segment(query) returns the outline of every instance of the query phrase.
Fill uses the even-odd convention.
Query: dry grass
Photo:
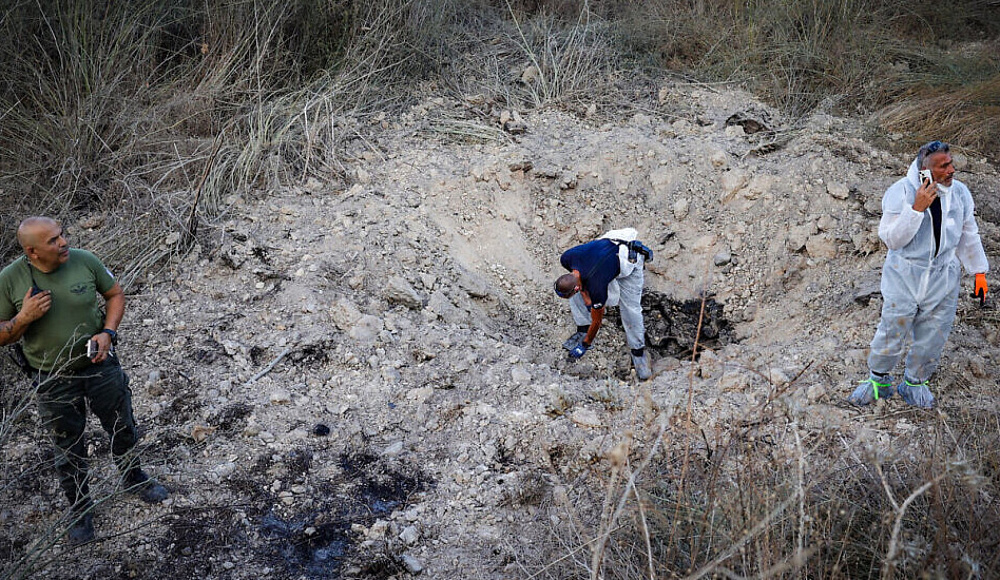
[[[889,131],[909,136],[908,144],[918,143],[933,135],[948,135],[948,140],[959,145],[961,149],[979,157],[996,158],[1000,149],[1000,73],[987,80],[951,90],[933,89],[916,90],[906,98],[884,108],[876,117],[880,125]]]
[[[653,428],[637,439],[623,459],[613,453],[571,491],[569,499],[550,509],[564,524],[553,529],[548,564],[524,566],[530,578],[783,578],[788,577],[865,578],[915,577],[928,570],[932,577],[987,577],[1000,563],[995,547],[1000,540],[997,494],[998,434],[987,431],[974,432],[973,423],[933,415],[922,422],[920,441],[885,448],[812,430],[776,414],[752,415],[744,422],[706,434],[681,418],[664,431]],[[977,421],[995,423],[999,417],[993,413]],[[924,450],[916,459],[910,456],[915,448]],[[661,453],[656,442],[667,442]]]

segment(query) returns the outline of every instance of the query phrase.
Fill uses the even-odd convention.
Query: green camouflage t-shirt
[[[51,290],[52,303],[50,308],[42,317],[31,324],[22,338],[25,355],[32,367],[45,371],[61,370],[67,364],[66,370],[79,370],[89,364],[86,354],[86,341],[103,328],[104,318],[98,296],[111,289],[115,283],[115,279],[98,258],[86,250],[70,249],[69,259],[52,273],[43,273],[31,265],[24,255],[0,271],[0,320],[11,320],[21,309],[25,295],[34,282],[42,290]]]

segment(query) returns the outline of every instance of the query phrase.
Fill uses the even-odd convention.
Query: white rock
[[[845,183],[839,182],[827,182],[827,193],[836,199],[843,200],[848,198],[850,191],[849,187]]]
[[[823,232],[832,230],[836,228],[838,221],[835,217],[827,214],[825,214],[818,219],[816,224],[818,229]]]
[[[806,243],[806,249],[809,256],[816,258],[834,258],[837,254],[837,248],[836,243],[825,234],[822,234],[809,237]]]
[[[578,179],[576,173],[567,171],[561,177],[559,184],[560,189],[564,190],[575,189],[578,184]]]
[[[426,386],[424,387],[420,387],[409,390],[406,394],[407,399],[413,400],[418,403],[422,403],[432,395],[433,395],[434,391],[433,387]]]
[[[719,380],[717,387],[720,392],[737,391],[742,391],[749,385],[749,381],[746,375],[742,372],[738,370],[727,369]]]
[[[391,524],[385,520],[377,520],[369,529],[366,535],[368,539],[379,540],[386,538]]]
[[[590,409],[583,408],[585,409],[579,409],[573,412],[570,418],[574,423],[583,427],[592,428],[600,427],[602,424],[596,412]]]
[[[681,187],[683,180],[683,173],[670,165],[659,167],[651,171],[649,175],[650,183],[654,193],[657,197],[667,198],[675,193]]]
[[[486,298],[489,294],[489,286],[485,279],[476,273],[465,271],[459,276],[458,283],[459,287],[463,289],[470,297],[477,298]]]
[[[403,541],[406,545],[411,546],[415,545],[419,540],[420,535],[416,526],[410,525],[403,529],[398,538]]]
[[[553,384],[548,387],[547,398],[546,412],[553,412],[559,414],[564,412],[575,404],[575,397],[561,386],[557,384]]]
[[[422,563],[410,554],[403,554],[401,557],[404,566],[411,575],[418,575],[423,571],[423,567]]]
[[[797,252],[805,248],[810,236],[815,232],[815,226],[811,222],[809,223],[793,227],[789,229],[786,241],[786,249],[792,252]]]
[[[724,371],[724,366],[722,362],[714,351],[706,349],[701,354],[698,360],[700,375],[704,378],[711,378],[722,375]]]
[[[348,330],[361,318],[362,314],[354,303],[346,299],[340,299],[330,306],[330,315],[335,325],[342,330]]]
[[[384,457],[390,457],[399,455],[403,451],[404,447],[404,441],[396,441],[391,444],[384,449],[381,454]]]
[[[437,315],[446,322],[453,323],[459,323],[467,319],[467,314],[462,310],[456,307],[446,295],[440,290],[436,290],[431,295],[427,304],[427,310]]]
[[[788,384],[791,379],[785,370],[781,368],[774,367],[768,370],[768,379],[776,386],[782,386]]]
[[[423,299],[412,287],[408,281],[400,276],[391,276],[387,284],[385,290],[385,297],[388,302],[392,304],[400,304],[411,309],[419,309],[423,307]]]
[[[226,479],[235,473],[237,467],[234,462],[227,462],[215,466],[211,469],[208,475],[209,479],[217,483]]]
[[[291,396],[289,392],[284,389],[278,388],[273,391],[270,395],[269,399],[272,404],[284,404],[290,402]]]
[[[749,177],[745,171],[734,169],[723,173],[720,180],[722,191],[722,199],[727,200],[731,199],[741,190],[749,184]]]
[[[691,250],[698,252],[703,252],[714,246],[718,238],[712,234],[706,234],[694,239],[689,246]]]
[[[690,201],[686,198],[680,198],[672,205],[672,211],[675,219],[679,221],[684,219],[689,215]]]
[[[349,336],[360,343],[367,344],[373,343],[378,334],[383,328],[383,321],[379,317],[372,315],[363,315],[349,331]]]
[[[511,371],[511,377],[514,382],[521,385],[528,384],[532,379],[531,375],[527,370],[520,366],[515,366]]]
[[[808,400],[813,403],[817,402],[826,396],[827,392],[826,387],[821,384],[813,384],[808,387],[806,392]]]

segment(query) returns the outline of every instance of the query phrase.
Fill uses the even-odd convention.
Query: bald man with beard
[[[90,495],[85,432],[88,407],[97,417],[110,438],[114,460],[122,476],[122,485],[148,503],[158,503],[168,496],[167,490],[143,471],[133,450],[138,437],[134,419],[128,378],[121,368],[114,349],[117,339],[117,328],[124,314],[125,300],[122,288],[102,262],[90,252],[69,247],[59,223],[48,217],[29,217],[21,222],[16,236],[25,254],[0,271],[0,346],[20,342],[33,379],[40,418],[51,431],[57,452],[55,462],[61,486],[69,501],[74,522],[68,533],[69,542],[76,544],[91,541],[95,537],[92,514],[94,503]],[[88,342],[96,347],[88,355]],[[104,308],[102,312],[98,294],[103,298]]]

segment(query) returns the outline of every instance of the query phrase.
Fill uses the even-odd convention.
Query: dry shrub
[[[954,143],[960,148],[978,156],[996,159],[1000,156],[1000,73],[992,78],[982,82],[949,90],[935,89],[918,89],[878,113],[876,119],[885,130],[911,136],[907,141],[911,150],[930,138],[942,138]]]
[[[6,7],[0,15],[0,44],[11,57],[0,63],[2,121],[0,125],[0,199],[10,210],[0,218],[2,230],[13,233],[19,218],[42,213],[65,220],[102,213],[104,234],[94,247],[131,282],[160,259],[186,249],[193,226],[223,216],[235,200],[314,173],[337,178],[334,119],[337,112],[370,110],[403,99],[410,82],[430,73],[448,49],[447,36],[458,2],[443,0],[431,4],[406,0],[361,3],[306,0],[284,3],[138,1],[125,3],[25,1]],[[16,253],[12,235],[0,242],[0,257]]]
[[[1000,5],[969,0],[950,3],[889,0],[838,0],[834,2],[795,0],[780,2],[726,2],[719,0],[660,0],[630,6],[621,14],[621,36],[638,58],[704,79],[740,82],[793,115],[806,113],[820,106],[851,114],[873,112],[932,86],[947,87],[956,102],[968,97],[967,115],[955,115],[949,125],[978,125],[979,109],[995,101],[995,96],[977,89],[997,74],[996,45],[968,53],[960,43],[975,41],[995,42],[1000,31]],[[912,105],[899,109],[899,115],[916,121],[932,102],[918,98]],[[959,143],[959,133],[942,134],[938,127],[916,139],[945,138]]]
[[[584,12],[576,25],[566,27],[549,17],[537,17],[523,24],[515,19],[516,37],[511,40],[518,45],[527,61],[521,69],[522,73],[516,85],[532,106],[561,102],[569,102],[583,98],[592,99],[602,92],[599,87],[607,85],[610,76],[618,67],[608,24]]]
[[[533,578],[648,578],[759,577],[872,578],[917,577],[926,571],[933,577],[981,577],[1000,566],[995,547],[1000,540],[1000,512],[996,510],[1000,435],[992,428],[998,419],[996,411],[964,409],[954,419],[929,415],[920,418],[920,433],[882,446],[861,440],[848,440],[840,433],[807,429],[777,413],[763,412],[705,433],[683,420],[675,421],[662,439],[669,444],[645,469],[643,463],[653,445],[636,446],[624,475],[615,479],[612,457],[589,473],[588,484],[575,486],[570,500],[552,510],[563,524],[552,530],[551,552],[525,568]],[[628,506],[614,519],[597,509],[608,497],[621,498]],[[595,568],[590,554],[601,544],[601,564]],[[628,475],[635,477],[636,487],[630,491]]]

